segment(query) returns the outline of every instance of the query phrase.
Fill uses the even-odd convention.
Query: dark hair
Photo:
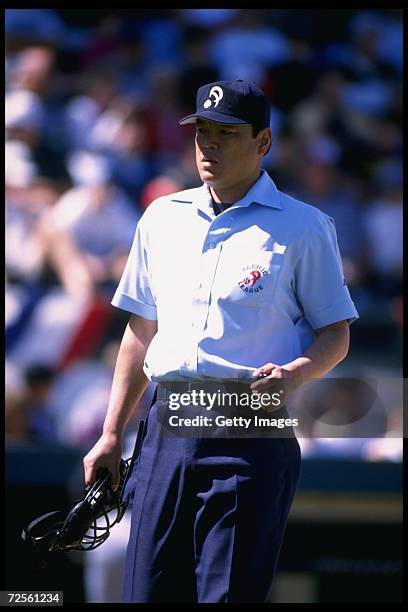
[[[258,126],[260,125],[253,124],[251,124],[252,128],[252,134],[255,139],[256,137],[261,130],[265,128],[262,128]]]

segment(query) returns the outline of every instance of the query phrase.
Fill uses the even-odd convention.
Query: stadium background
[[[66,601],[116,601],[128,524],[125,520],[101,549],[83,556],[57,557],[52,567],[39,574],[21,562],[21,546],[18,540],[22,525],[45,511],[69,506],[82,489],[82,457],[98,437],[105,412],[118,345],[128,316],[109,304],[124,265],[138,219],[155,196],[198,185],[191,128],[179,128],[178,119],[194,110],[196,89],[203,83],[223,79],[243,78],[260,84],[271,100],[273,145],[264,165],[280,189],[321,208],[335,219],[346,279],[361,318],[351,328],[351,351],[346,361],[335,369],[335,376],[368,376],[380,382],[387,413],[383,421],[372,414],[360,439],[303,439],[303,477],[285,541],[273,601],[399,601],[401,590],[400,526],[401,516],[401,423],[402,243],[402,9],[345,10],[205,9],[133,10],[6,9],[5,175],[6,235],[6,588],[63,588]],[[136,420],[131,425],[126,448],[131,449]],[[140,413],[148,407],[150,388]],[[183,271],[173,271],[177,283]]]

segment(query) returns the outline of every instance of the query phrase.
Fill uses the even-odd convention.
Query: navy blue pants
[[[123,593],[123,602],[156,603],[184,602],[197,603],[242,602],[266,602],[269,596],[288,515],[299,479],[300,451],[296,438],[207,438],[167,437],[160,434],[157,401],[150,409],[141,453],[127,484],[126,496],[133,501],[131,530],[127,549]]]

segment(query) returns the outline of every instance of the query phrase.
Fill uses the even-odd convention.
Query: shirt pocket
[[[247,251],[234,251],[227,253],[221,258],[217,278],[217,292],[221,300],[247,307],[265,307],[273,304],[276,292],[280,279],[283,260],[283,256],[271,250]]]

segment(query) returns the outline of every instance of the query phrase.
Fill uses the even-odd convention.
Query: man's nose
[[[201,140],[201,147],[204,149],[213,149],[218,147],[219,145],[219,139],[216,133],[209,133],[201,135],[203,136]]]
[[[215,137],[208,136],[204,141],[202,144],[202,148],[205,149],[215,149],[219,147],[219,143],[218,139],[214,136]]]

